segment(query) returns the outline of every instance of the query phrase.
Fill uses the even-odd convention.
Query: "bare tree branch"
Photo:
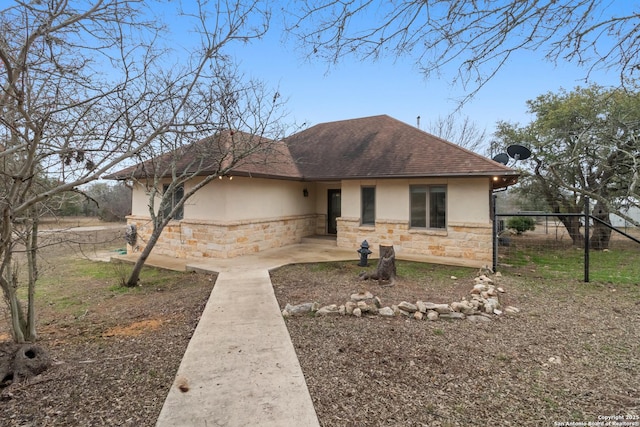
[[[28,270],[32,278],[28,280],[27,317],[23,312],[17,290],[21,282],[16,272],[17,261],[13,254],[18,244],[27,244],[27,253],[38,251],[37,224],[39,214],[48,210],[47,203],[59,203],[59,196],[105,175],[124,162],[133,162],[147,150],[171,139],[196,141],[220,126],[210,120],[216,115],[206,112],[205,89],[221,84],[219,70],[229,70],[228,48],[262,37],[269,28],[270,12],[266,3],[259,0],[201,0],[185,4],[134,0],[98,0],[90,2],[70,2],[66,0],[16,1],[0,7],[0,285],[10,310],[12,331],[17,342],[36,339],[32,320],[33,288],[37,279],[36,256],[27,258]],[[176,39],[171,32],[186,30],[195,36]]]
[[[329,1],[307,0],[288,10],[287,29],[305,49],[309,57],[319,57],[334,63],[349,55],[364,59],[377,59],[383,56],[408,57],[415,61],[427,77],[444,72],[451,66],[458,71],[451,79],[453,83],[460,83],[469,89],[467,100],[492,79],[514,53],[521,51],[541,52],[551,63],[570,62],[585,67],[585,82],[596,68],[609,69],[619,73],[621,85],[636,87],[640,41],[637,31],[640,14],[631,3],[590,0],[528,0],[522,1],[470,0],[448,1],[401,0],[382,3],[370,0],[339,0]]]

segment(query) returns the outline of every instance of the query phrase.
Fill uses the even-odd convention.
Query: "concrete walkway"
[[[306,383],[273,290],[269,274],[270,269],[293,263],[357,259],[357,251],[340,249],[335,246],[312,244],[299,244],[232,259],[183,260],[153,255],[147,264],[181,270],[190,270],[219,273],[213,290],[193,336],[190,341],[157,422],[156,427],[181,426],[274,426],[320,426]],[[132,256],[118,256],[117,259],[131,261]],[[180,391],[180,385],[189,387],[187,392]]]
[[[185,271],[218,272],[218,278],[192,338],[189,343],[176,376],[157,421],[156,427],[225,426],[297,427],[320,426],[306,383],[271,284],[269,270],[288,264],[359,259],[356,251],[337,248],[334,242],[320,241],[304,243],[230,259],[187,260],[161,256],[151,256],[146,265]],[[427,262],[437,261],[431,257],[398,256],[399,259]],[[137,256],[126,255],[113,258],[134,263]],[[464,260],[449,260],[451,264],[476,266]]]

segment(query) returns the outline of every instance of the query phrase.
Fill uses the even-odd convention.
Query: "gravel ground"
[[[334,317],[294,316],[286,321],[322,426],[554,426],[569,422],[588,423],[610,416],[621,416],[623,421],[640,424],[640,287],[636,284],[625,288],[577,282],[560,284],[547,282],[529,271],[515,272],[493,279],[506,290],[500,302],[521,308],[520,314],[497,316],[489,323],[476,324],[466,320],[420,321],[400,316],[395,318],[339,316]],[[377,282],[365,282],[357,279],[360,268],[351,263],[289,266],[272,273],[272,280],[280,306],[318,301],[321,305],[345,303],[353,293],[368,291],[381,298],[383,306],[420,300],[441,303],[457,302],[472,289],[477,271],[456,269],[454,280],[445,267],[425,266],[422,274],[414,267],[398,262],[399,279],[393,287],[380,287]]]

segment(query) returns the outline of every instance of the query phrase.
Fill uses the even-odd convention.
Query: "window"
[[[177,202],[181,200],[184,195],[184,187],[181,183],[180,185],[176,187],[171,195],[171,202],[165,206],[164,215],[165,217],[169,215],[172,209],[176,206]],[[179,220],[183,219],[183,205],[175,213],[173,220]],[[163,184],[163,194],[167,192],[169,188],[169,184]]]
[[[436,228],[441,229],[446,227],[446,187],[442,186],[435,186],[418,185],[414,186],[410,186],[410,226],[416,228]]]
[[[361,204],[361,217],[362,225],[375,225],[375,187],[362,187],[361,190],[362,197]]]

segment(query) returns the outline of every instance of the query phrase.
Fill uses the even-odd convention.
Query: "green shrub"
[[[507,222],[507,228],[510,229],[515,230],[518,235],[520,235],[525,232],[531,230],[531,231],[535,230],[535,222],[533,218],[529,217],[511,217]]]

